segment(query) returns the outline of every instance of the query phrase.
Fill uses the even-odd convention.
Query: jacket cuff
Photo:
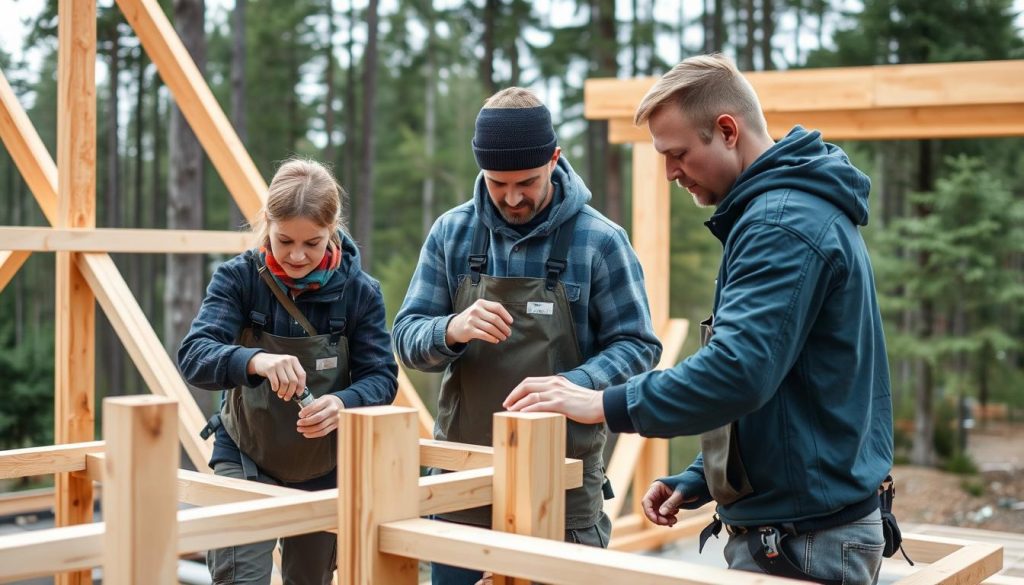
[[[632,422],[629,416],[628,409],[626,391],[626,384],[609,387],[603,391],[602,398],[606,423],[610,430],[614,432],[636,432]]]
[[[687,470],[679,474],[672,476],[663,477],[656,480],[665,484],[672,488],[674,491],[681,492],[687,496],[697,496],[696,500],[691,502],[682,504],[679,508],[692,510],[699,508],[706,504],[712,500],[706,480],[702,475],[691,470]]]
[[[564,373],[559,374],[575,385],[594,390],[596,390],[594,382],[590,375],[584,370],[580,368],[577,368]]]
[[[341,391],[332,393],[340,399],[346,409],[364,406],[364,401],[362,395],[355,391],[350,389],[346,389]]]
[[[467,344],[458,344],[454,347],[450,348],[446,343],[445,338],[447,328],[449,323],[456,315],[452,315],[440,317],[435,319],[433,324],[432,339],[432,343],[435,349],[444,356],[451,358],[458,358],[464,351]]]
[[[247,366],[252,357],[264,351],[258,348],[239,347],[235,349],[230,358],[228,366],[229,383],[233,386],[257,387],[265,378],[254,374],[250,376],[247,372]]]

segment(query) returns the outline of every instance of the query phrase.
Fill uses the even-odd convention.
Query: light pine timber
[[[1019,106],[1024,104],[1024,86],[1007,81],[1024,77],[1024,60],[1002,60],[983,62],[870,66],[743,73],[756,91],[765,112],[801,112],[955,106],[971,107],[980,110],[992,105]],[[585,116],[589,119],[633,119],[636,108],[657,79],[652,77],[622,80],[610,79],[587,79],[584,86]]]
[[[518,578],[557,585],[593,585],[597,583],[617,583],[655,585],[736,585],[802,583],[758,574],[703,566],[687,563],[505,533],[474,527],[421,519],[388,522],[380,527],[380,550],[393,554],[514,576]]]
[[[0,232],[0,248],[12,250],[46,252],[62,251],[83,252],[152,253],[240,253],[253,245],[252,234],[245,232],[189,230],[101,228],[74,228],[68,229],[25,227],[1,227]]]
[[[103,511],[105,523],[103,577],[104,585],[135,585],[142,583],[157,585],[176,585],[178,539],[176,474],[179,460],[177,433],[177,404],[168,398],[149,395],[111,398],[104,399],[103,433],[108,445],[104,465]]]
[[[493,415],[494,466],[494,488],[492,514],[492,527],[499,531],[561,541],[565,534],[565,485],[561,469],[566,448],[566,419],[563,415],[544,413],[520,413],[502,412]],[[495,575],[493,579],[494,585],[529,585],[528,581]]]
[[[57,227],[95,227],[96,127],[96,97],[95,74],[96,50],[96,0],[58,0],[57,137]],[[69,252],[59,252],[56,261],[55,290],[55,443],[74,443],[94,440],[95,299]],[[62,472],[55,477],[55,521],[58,526],[89,523],[93,517],[93,495],[91,482]],[[56,576],[56,585],[85,585],[91,583],[91,573],[83,571]]]
[[[338,585],[418,585],[418,561],[385,554],[377,549],[377,533],[382,522],[415,517],[419,514],[417,500],[411,496],[417,488],[419,477],[418,421],[415,410],[403,407],[381,406],[340,411],[339,415],[338,436],[338,468],[346,471],[338,476],[337,520],[338,526]]]
[[[101,453],[105,447],[105,441],[92,441],[88,442],[0,451],[0,479],[6,479],[26,477],[38,475],[79,471],[86,469],[86,455],[93,453]]]

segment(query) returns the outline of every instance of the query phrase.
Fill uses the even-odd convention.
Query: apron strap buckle
[[[559,278],[568,265],[567,260],[552,259],[548,259],[546,263],[547,276],[545,280],[546,289],[549,291],[554,291],[557,285]]]
[[[471,254],[468,259],[472,284],[477,285],[486,266],[487,262],[487,254]]]

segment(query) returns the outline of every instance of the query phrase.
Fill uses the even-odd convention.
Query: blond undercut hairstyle
[[[286,161],[279,167],[270,184],[266,203],[260,210],[252,227],[257,246],[269,247],[270,223],[303,217],[330,230],[330,241],[336,249],[340,249],[341,243],[338,232],[343,226],[342,201],[346,194],[329,170],[321,163],[308,159],[294,158]]]
[[[636,125],[645,124],[658,109],[666,106],[677,107],[696,127],[702,140],[707,144],[711,141],[717,117],[725,113],[740,118],[755,132],[767,133],[767,126],[756,92],[729,58],[720,54],[711,54],[691,57],[679,63],[657,81],[644,97],[637,109],[634,120]]]
[[[531,91],[527,89],[519,87],[510,87],[497,92],[484,102],[483,108],[504,108],[515,109],[539,107],[544,105],[536,95]]]

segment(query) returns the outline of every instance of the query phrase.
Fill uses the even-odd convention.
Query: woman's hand
[[[306,374],[299,361],[296,357],[290,355],[261,352],[254,355],[250,360],[247,366],[247,372],[267,378],[273,391],[284,401],[289,401],[297,393],[301,393],[306,386]]]
[[[318,398],[311,404],[300,410],[296,430],[305,437],[311,439],[325,436],[337,428],[338,422],[338,413],[345,408],[341,399],[331,393]]]

